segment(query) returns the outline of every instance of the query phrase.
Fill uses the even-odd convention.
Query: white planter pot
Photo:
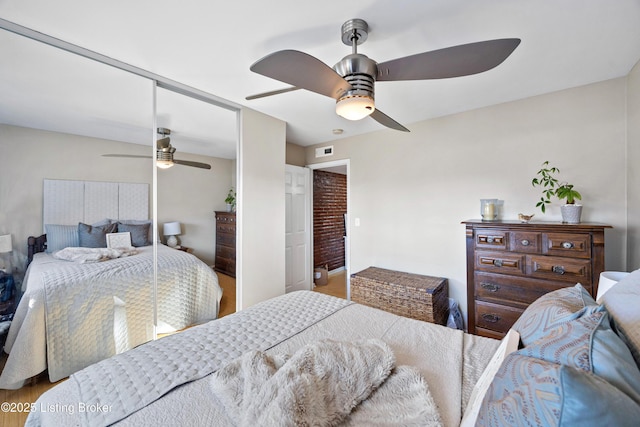
[[[572,204],[566,204],[561,206],[561,210],[562,218],[564,223],[572,224],[576,224],[580,223],[581,217],[582,205]]]

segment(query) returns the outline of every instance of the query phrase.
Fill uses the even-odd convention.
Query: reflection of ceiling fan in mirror
[[[198,162],[174,159],[173,156],[176,150],[170,143],[169,135],[172,133],[170,129],[161,127],[157,129],[158,134],[162,135],[162,138],[157,140],[156,155],[156,163],[157,167],[164,169],[170,168],[175,164],[195,167],[205,169],[211,169],[211,165]],[[118,154],[103,154],[104,157],[144,158],[153,158],[150,156]]]
[[[374,84],[378,81],[392,81],[438,79],[467,76],[487,71],[501,64],[515,49],[520,44],[520,39],[510,38],[484,41],[445,48],[413,55],[379,63],[358,52],[356,47],[367,40],[369,29],[367,22],[361,19],[350,19],[342,25],[342,42],[352,48],[352,54],[346,56],[332,68],[311,55],[295,50],[282,50],[268,55],[254,63],[249,69],[254,72],[293,85],[292,87],[250,96],[245,99],[250,100],[300,89],[304,89],[336,99],[336,113],[341,116],[350,120],[358,120],[369,116],[381,124],[395,130],[408,131],[405,127],[379,110],[374,104]]]

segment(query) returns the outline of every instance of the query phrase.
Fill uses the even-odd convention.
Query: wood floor
[[[66,380],[62,380],[53,384],[48,381],[47,375],[43,373],[35,380],[34,384],[27,385],[17,390],[4,390],[0,389],[0,404],[7,403],[16,405],[35,402],[40,395],[57,384]],[[235,312],[236,304],[235,279],[231,277],[218,273],[220,286],[223,288],[223,296],[220,305],[219,318]],[[346,273],[344,271],[329,275],[328,285],[316,286],[313,290],[326,294],[342,298],[346,298]],[[0,409],[0,426],[7,427],[22,427],[26,420],[28,412],[8,412]],[[4,366],[7,356],[3,351],[0,360],[0,371]]]

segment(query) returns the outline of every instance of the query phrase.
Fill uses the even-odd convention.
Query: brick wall
[[[314,267],[329,265],[329,271],[345,266],[344,238],[345,232],[344,215],[347,211],[347,184],[346,175],[316,170],[313,174],[313,215],[314,245]]]

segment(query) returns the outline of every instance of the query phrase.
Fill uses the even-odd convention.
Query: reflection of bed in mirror
[[[24,293],[13,320],[5,347],[9,357],[0,378],[0,388],[20,388],[25,380],[47,369],[50,381],[56,381],[91,364],[134,347],[154,337],[154,299],[157,300],[157,332],[170,332],[216,318],[222,292],[215,274],[207,265],[191,254],[158,245],[156,255],[151,244],[153,232],[148,216],[148,184],[139,184],[45,180],[44,215],[45,229],[49,235],[30,239],[29,255],[34,255],[23,284]],[[133,251],[123,251],[127,256],[118,257],[118,250],[110,250],[111,259],[99,262],[72,261],[61,259],[66,247],[86,246],[86,240],[107,232],[131,232]],[[108,249],[84,249],[83,255]],[[154,275],[157,275],[157,287],[154,293]],[[153,272],[156,256],[158,268]],[[75,211],[82,212],[81,216],[71,214]],[[115,208],[107,200],[114,200]]]

